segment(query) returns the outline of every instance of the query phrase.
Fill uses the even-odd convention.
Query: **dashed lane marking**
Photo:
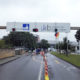
[[[42,76],[43,68],[44,62],[42,61],[37,60],[33,55],[32,59],[37,62],[41,64],[40,66],[39,77],[38,75],[38,80],[41,80]]]
[[[38,80],[41,80],[42,76],[43,68],[43,64],[41,62],[40,72],[39,73]]]
[[[68,71],[75,70],[77,68],[75,67],[70,67],[66,68]]]
[[[58,64],[59,64],[61,63],[57,60],[54,61]]]

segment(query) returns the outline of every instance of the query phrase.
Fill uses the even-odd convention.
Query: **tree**
[[[10,44],[14,47],[15,46],[21,46],[22,48],[22,46],[26,47],[30,49],[31,48],[35,48],[37,44],[36,45],[36,40],[35,36],[32,36],[34,35],[28,32],[12,32],[7,36],[2,39],[6,41],[5,42],[6,44]]]
[[[60,42],[56,44],[55,45],[57,50],[58,48],[60,52],[63,48],[63,42]]]
[[[57,50],[59,47],[59,51],[64,50],[66,52],[63,52],[67,55],[65,56],[68,56],[68,50],[69,46],[68,48],[69,44],[69,39],[68,41],[66,36],[64,39],[63,37],[63,42],[59,42],[57,45]]]
[[[39,44],[39,47],[45,49],[47,49],[49,46],[49,44],[47,40],[44,39],[43,38]]]
[[[11,48],[11,45],[8,44],[8,45],[5,44],[5,40],[0,40],[0,48]]]
[[[67,53],[67,41],[68,43],[66,36],[63,40],[63,48]]]
[[[56,44],[56,49],[59,49],[59,53],[61,50],[64,50],[66,55],[68,56],[68,53],[72,51],[75,51],[75,46],[71,45],[69,39],[68,41],[66,36],[64,39],[63,37],[63,42],[60,42]]]
[[[78,30],[77,31],[75,35],[77,41],[79,46],[78,47],[80,51],[80,29]]]
[[[78,30],[77,31],[75,35],[75,37],[78,43],[80,40],[80,29]]]

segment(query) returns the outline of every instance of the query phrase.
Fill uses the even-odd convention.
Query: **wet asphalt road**
[[[48,53],[46,56],[47,56],[48,66],[49,70],[48,68],[50,80],[80,80],[80,69],[79,69],[68,63],[52,55]]]
[[[43,58],[39,55],[38,55],[34,57],[30,56],[32,55],[27,56],[26,55],[22,56],[22,57],[18,59],[8,63],[0,66],[0,80],[39,80],[40,76],[40,73],[41,61],[43,61]]]
[[[44,68],[43,57],[39,55],[32,57],[30,54],[29,56],[23,55],[22,57],[18,59],[8,63],[0,66],[0,80],[44,80]],[[80,69],[79,69],[68,63],[48,53],[46,55],[47,62],[48,60],[48,71],[50,79],[51,80],[80,80]],[[41,69],[41,65],[43,65],[42,70],[42,72],[40,76]]]

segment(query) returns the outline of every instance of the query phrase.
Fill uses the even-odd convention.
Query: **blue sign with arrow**
[[[22,28],[23,26],[23,30],[29,30],[30,26],[29,24],[23,24]]]

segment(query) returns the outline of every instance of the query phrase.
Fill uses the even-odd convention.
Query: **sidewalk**
[[[0,65],[2,65],[9,62],[17,59],[21,57],[23,55],[16,55],[16,56],[3,59],[0,60]]]

